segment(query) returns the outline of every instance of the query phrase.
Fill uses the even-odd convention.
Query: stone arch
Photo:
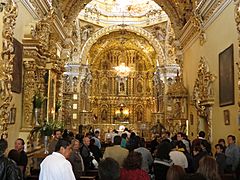
[[[152,46],[156,52],[157,54],[157,62],[156,64],[158,65],[165,61],[166,60],[163,49],[161,45],[157,40],[151,33],[146,30],[142,28],[131,26],[125,26],[125,27],[117,25],[112,25],[114,26],[109,26],[101,29],[93,34],[92,37],[87,40],[82,49],[80,56],[80,60],[82,64],[87,64],[87,54],[93,45],[95,43],[102,37],[107,34],[118,31],[123,30],[124,30],[135,33],[140,36],[145,38]]]

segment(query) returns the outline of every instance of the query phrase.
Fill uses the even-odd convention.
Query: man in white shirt
[[[54,152],[50,155],[46,157],[43,161],[40,166],[40,173],[39,180],[75,180],[75,177],[72,168],[71,163],[65,158],[69,158],[70,155],[72,150],[71,149],[71,144],[69,141],[62,139],[60,139],[57,143],[55,148],[56,152]]]

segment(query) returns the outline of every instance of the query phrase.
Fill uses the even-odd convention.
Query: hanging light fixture
[[[121,77],[121,78],[125,77],[129,77],[128,76],[131,71],[131,68],[125,65],[125,63],[121,63],[119,66],[113,67],[116,71],[117,72],[117,76]]]

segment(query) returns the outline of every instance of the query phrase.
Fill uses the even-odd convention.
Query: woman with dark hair
[[[202,158],[199,162],[199,169],[198,167],[197,173],[201,174],[202,175],[207,179],[205,180],[221,180],[221,178],[218,172],[218,166],[216,161],[213,157],[209,156],[206,156]]]
[[[167,170],[168,172],[169,167],[173,165],[173,163],[171,159],[170,158],[169,154],[171,150],[171,144],[168,142],[163,142],[161,143],[160,143],[157,149],[156,155],[156,159],[155,157],[153,165],[154,170],[155,180],[166,180]]]
[[[166,178],[168,180],[183,180],[185,175],[186,174],[184,170],[181,166],[176,165],[172,165],[174,166],[171,166],[168,170]]]
[[[226,148],[226,143],[224,139],[219,139],[218,142],[219,145],[220,143],[223,147],[223,153],[225,153],[225,151],[227,147]]]
[[[124,159],[123,168],[121,170],[120,180],[150,180],[150,178],[146,171],[145,171],[141,169],[142,161],[142,157],[141,153],[132,151],[132,153],[131,151],[125,160]]]

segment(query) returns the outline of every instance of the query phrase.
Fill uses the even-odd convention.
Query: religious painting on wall
[[[13,43],[14,51],[15,56],[13,60],[13,70],[12,77],[13,79],[11,85],[11,91],[17,93],[21,93],[22,87],[22,62],[23,50],[23,46],[20,42],[15,39],[13,39]]]
[[[233,48],[233,43],[232,45],[219,54],[219,101],[220,107],[234,104],[234,58],[233,60],[234,55]]]

